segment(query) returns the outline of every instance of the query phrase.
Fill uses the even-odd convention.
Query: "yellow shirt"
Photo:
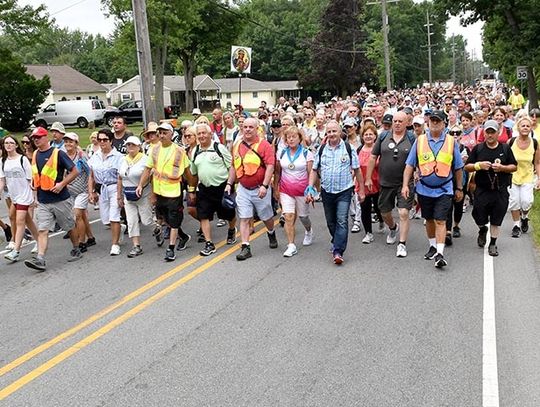
[[[181,178],[186,168],[190,166],[190,161],[183,149],[174,143],[167,147],[160,146],[156,162],[154,162],[154,156],[153,151],[154,147],[149,152],[146,167],[154,169],[154,174],[152,182],[153,192],[158,195],[166,197],[178,197],[181,193]],[[171,174],[171,172],[175,172],[179,179],[170,179],[165,175],[157,175],[160,174]],[[180,157],[177,163],[174,161],[178,153]]]
[[[517,185],[521,185],[534,182],[534,171],[533,158],[535,153],[534,148],[534,144],[533,140],[529,138],[530,142],[528,147],[524,150],[518,147],[518,139],[515,139],[511,147],[511,149],[518,164],[516,172],[512,173],[512,183]]]
[[[513,92],[512,94],[509,98],[508,101],[511,105],[513,110],[517,110],[522,109],[525,103],[525,100],[522,94],[515,95]]]

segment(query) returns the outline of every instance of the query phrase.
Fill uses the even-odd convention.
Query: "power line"
[[[65,8],[58,10],[53,13],[50,14],[50,16],[53,16],[58,14],[69,9],[78,5],[88,0],[80,0],[70,5],[65,7]]]

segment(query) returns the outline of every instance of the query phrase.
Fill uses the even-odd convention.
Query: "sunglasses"
[[[22,143],[23,144],[29,144],[32,142],[23,140]]]
[[[450,131],[449,134],[453,136],[457,136],[461,134],[461,132],[459,131]]]
[[[399,150],[397,149],[399,148],[395,148],[393,151],[393,155],[392,157],[394,161],[397,161],[398,157]]]
[[[109,140],[109,138],[97,138],[98,142],[108,142]]]

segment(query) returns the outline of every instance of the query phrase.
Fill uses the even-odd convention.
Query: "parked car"
[[[105,113],[104,119],[106,124],[110,127],[112,127],[112,122],[113,118],[119,116],[124,117],[127,123],[131,123],[141,121],[143,121],[143,116],[142,101],[138,100],[135,101],[131,100],[123,103],[116,108],[112,107],[108,107]],[[164,107],[164,115],[165,119],[171,118],[172,114],[172,107]]]
[[[65,125],[77,125],[81,128],[88,127],[89,122],[93,122],[97,125],[103,123],[106,110],[105,105],[101,100],[93,99],[86,99],[84,100],[60,101],[49,105],[36,115],[34,123],[37,126],[42,126],[46,127],[57,121]]]

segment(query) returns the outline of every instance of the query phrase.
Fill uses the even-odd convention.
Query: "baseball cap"
[[[139,138],[135,136],[131,136],[127,138],[125,142],[125,145],[129,144],[133,144],[138,146],[141,145],[141,142]]]
[[[391,114],[386,114],[383,116],[382,123],[385,124],[392,124],[393,120],[393,115]]]
[[[65,128],[63,124],[59,122],[54,122],[51,127],[50,129],[51,131],[55,130],[63,134],[66,134]]]
[[[416,124],[423,125],[425,122],[423,117],[421,116],[415,116],[413,119],[413,125]]]
[[[373,123],[374,124],[376,124],[376,122],[375,118],[371,117],[365,117],[363,120],[364,123],[369,121]]]
[[[437,120],[443,121],[445,122],[447,118],[446,114],[443,111],[439,110],[434,110],[431,115],[430,118],[430,120],[436,119]]]
[[[67,138],[74,141],[79,142],[79,138],[77,134],[73,132],[69,132],[64,134],[63,138]]]
[[[162,129],[165,130],[172,132],[174,132],[174,130],[171,124],[166,122],[164,123],[163,123],[158,126],[157,126],[156,130]]]
[[[357,126],[357,122],[354,118],[350,117],[348,117],[344,120],[343,125],[344,127],[351,126],[351,127],[354,126],[356,127]]]
[[[499,129],[499,124],[494,120],[487,120],[484,124],[484,130],[493,129],[491,130],[498,131]]]
[[[271,123],[271,127],[282,127],[282,124],[280,119],[273,119]]]
[[[194,108],[192,111],[192,115],[200,115],[202,114],[200,109],[198,108]]]
[[[48,130],[42,127],[37,127],[32,131],[31,136],[32,137],[41,137],[48,136]]]
[[[411,107],[405,107],[401,110],[405,113],[409,115],[413,115],[413,111]]]

